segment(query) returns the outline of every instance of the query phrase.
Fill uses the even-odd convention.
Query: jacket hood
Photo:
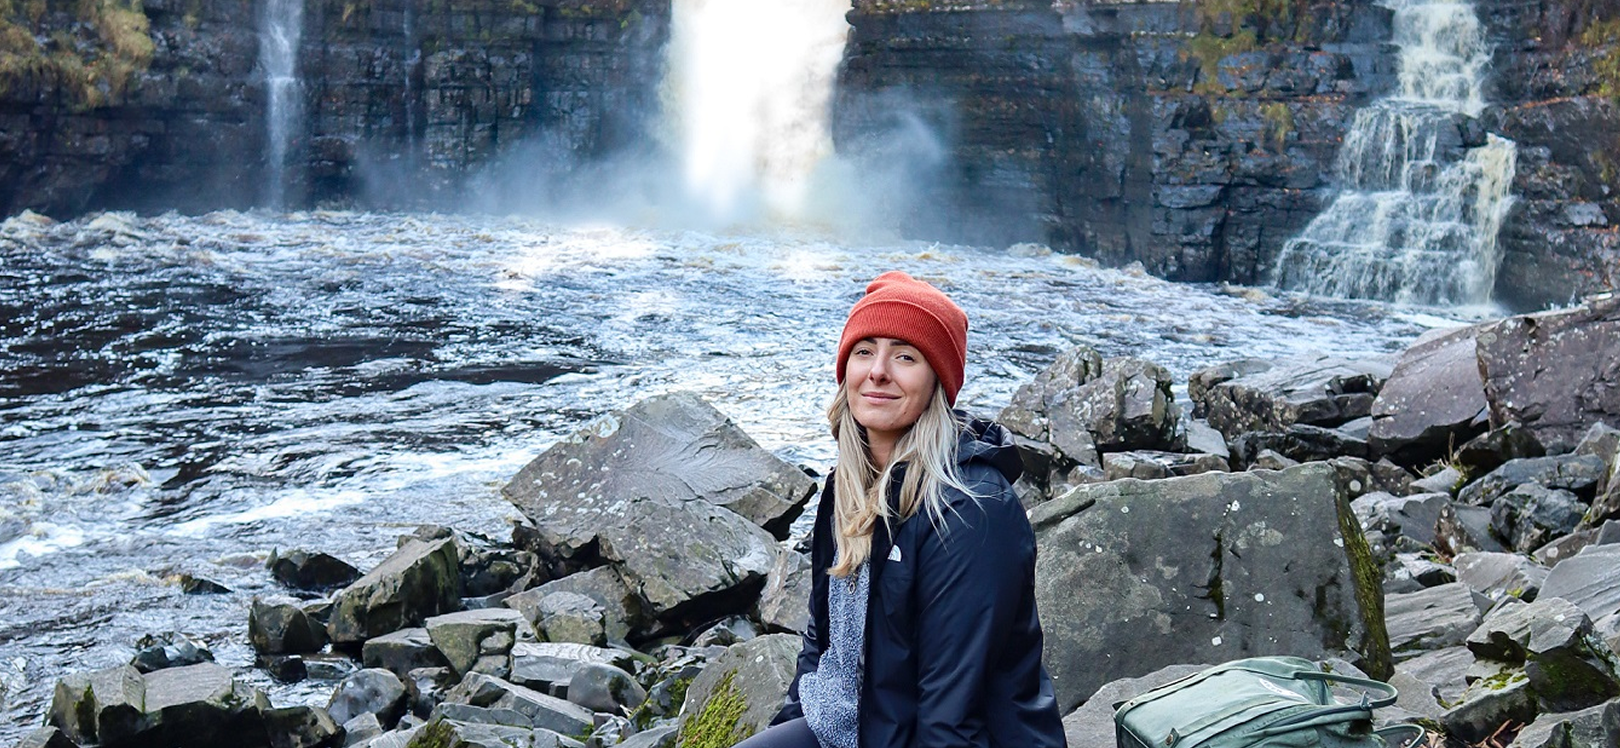
[[[977,462],[986,464],[998,470],[1006,479],[1009,484],[1015,484],[1023,472],[1023,464],[1010,432],[1000,424],[987,420],[963,416],[965,427],[960,435],[957,453],[957,464],[963,466]]]

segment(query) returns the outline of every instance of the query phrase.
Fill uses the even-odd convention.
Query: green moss
[[[155,49],[148,22],[139,0],[77,0],[66,10],[74,22],[69,28],[47,29],[44,24],[50,15],[45,0],[24,0],[20,8],[14,0],[0,0],[0,92],[8,91],[25,79],[35,79],[42,85],[58,89],[70,105],[81,109],[121,103],[130,83],[149,66]]]
[[[1285,148],[1289,137],[1294,131],[1294,122],[1292,110],[1286,103],[1278,102],[1271,102],[1261,106],[1260,112],[1266,124],[1262,136],[1264,141],[1275,152],[1281,153]]]
[[[1356,601],[1361,617],[1362,640],[1356,650],[1364,660],[1362,668],[1369,676],[1384,681],[1393,675],[1392,657],[1385,617],[1382,572],[1350,503],[1347,490],[1336,490],[1336,511],[1343,548],[1348,562]]]
[[[736,671],[725,674],[716,686],[702,710],[689,718],[681,727],[678,738],[679,748],[727,748],[752,735],[752,727],[737,724],[747,709],[747,704],[733,682]]]
[[[1585,29],[1578,40],[1585,47],[1599,50],[1593,60],[1594,72],[1598,81],[1596,93],[1620,104],[1620,16],[1603,21],[1594,22]]]
[[[1259,50],[1273,42],[1305,42],[1311,27],[1310,5],[1307,0],[1197,0],[1193,3],[1199,31],[1189,40],[1184,54],[1199,61],[1200,75],[1194,86],[1196,92],[1207,95],[1230,93],[1218,81],[1219,62],[1230,56]]]
[[[407,745],[407,748],[451,748],[455,739],[455,732],[452,726],[441,720],[436,720],[425,725],[418,730]]]
[[[1528,680],[1527,676],[1522,670],[1512,669],[1506,669],[1477,681],[1480,687],[1493,691],[1503,690],[1511,686]]]

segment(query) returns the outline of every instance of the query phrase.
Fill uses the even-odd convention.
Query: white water
[[[266,122],[268,180],[266,197],[270,205],[280,207],[285,201],[287,160],[292,139],[299,129],[302,117],[301,88],[297,75],[297,59],[302,27],[303,0],[266,0],[261,13],[259,39],[260,64],[265,78],[267,95]]]
[[[804,217],[817,167],[832,153],[828,109],[848,27],[843,15],[851,8],[848,0],[675,0],[665,105],[676,140],[685,193],[707,220],[724,224],[757,219],[792,222]]]
[[[1274,281],[1279,287],[1323,295],[1437,305],[1488,305],[1500,257],[1496,237],[1511,200],[1510,189],[1515,168],[1515,143],[1492,134],[1481,147],[1468,148],[1459,159],[1459,127],[1483,110],[1482,77],[1491,55],[1472,5],[1452,1],[1394,0],[1394,41],[1400,48],[1400,92],[1357,112],[1339,157],[1337,171],[1343,190],[1333,204],[1284,247],[1278,258]]]

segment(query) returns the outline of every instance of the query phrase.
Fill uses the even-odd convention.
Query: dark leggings
[[[803,718],[798,718],[771,727],[737,744],[734,748],[820,748],[819,743]]]

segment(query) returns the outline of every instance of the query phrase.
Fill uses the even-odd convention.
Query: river
[[[782,228],[729,233],[552,224],[518,217],[348,212],[220,213],[191,217],[106,214],[54,225],[15,217],[0,228],[0,684],[5,690],[0,742],[9,743],[41,721],[54,681],[65,673],[126,663],[140,634],[174,630],[197,638],[282,704],[326,701],[331,681],[281,686],[250,670],[245,617],[252,596],[283,594],[263,566],[272,549],[323,549],[366,569],[388,554],[396,537],[426,522],[505,539],[515,512],[497,491],[523,463],[597,413],[675,389],[698,391],[767,448],[791,462],[825,471],[833,455],[821,413],[830,391],[833,350],[844,314],[872,275],[895,267],[940,284],[968,311],[972,326],[964,407],[989,415],[1064,348],[1084,342],[1110,356],[1135,355],[1166,365],[1178,378],[1220,361],[1320,351],[1359,357],[1397,352],[1438,319],[1390,305],[1167,282],[1030,247],[973,248],[898,241],[860,242]],[[227,594],[183,595],[176,580],[186,573],[229,587]]]

